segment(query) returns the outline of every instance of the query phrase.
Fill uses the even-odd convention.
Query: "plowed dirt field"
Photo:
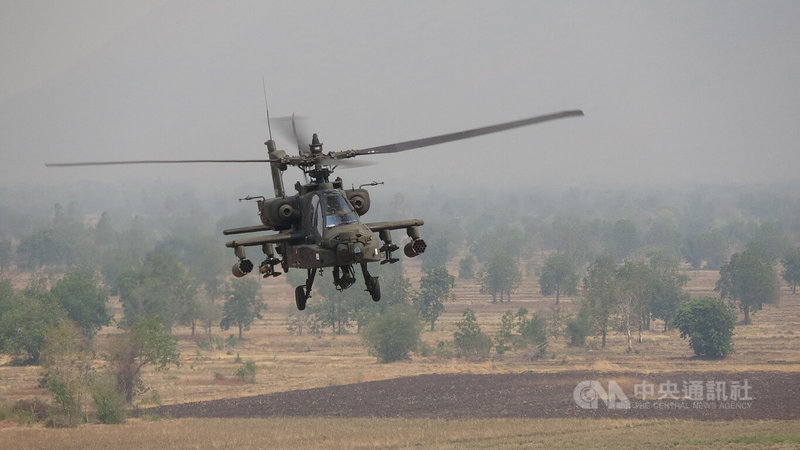
[[[247,397],[170,405],[148,410],[153,413],[179,418],[188,417],[326,417],[475,418],[564,418],[569,417],[644,418],[670,418],[712,420],[747,419],[800,419],[800,374],[788,372],[750,372],[708,373],[676,372],[651,374],[579,372],[545,373],[526,372],[514,374],[432,374]],[[579,407],[574,397],[578,383],[597,380],[604,391],[611,392],[610,382],[614,382],[630,401],[630,408],[609,408],[600,397],[594,408],[590,402]]]

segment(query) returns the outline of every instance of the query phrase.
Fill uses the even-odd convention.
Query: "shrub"
[[[225,346],[225,340],[220,337],[216,336],[212,336],[207,339],[196,339],[196,344],[200,349],[207,350],[223,350]]]
[[[85,336],[84,331],[78,324],[65,318],[59,322],[58,326],[48,329],[45,335],[45,342],[40,354],[40,363],[43,369],[43,376],[42,385],[49,390],[53,397],[54,403],[59,409],[59,414],[53,417],[49,424],[56,427],[77,425],[79,420],[85,421],[85,407],[88,396],[88,386],[90,385],[93,372],[92,363],[94,356],[90,343]]]
[[[225,346],[228,347],[232,348],[234,347],[239,343],[240,339],[236,336],[232,334],[225,339]]]
[[[116,390],[116,382],[112,377],[106,376],[97,381],[91,388],[90,393],[95,403],[98,420],[104,424],[117,424],[124,423],[127,415],[126,404],[124,396]]]
[[[463,311],[463,320],[456,323],[457,330],[454,333],[454,344],[460,357],[467,357],[472,356],[483,357],[488,355],[492,346],[492,339],[481,330],[474,313],[471,309],[468,308]]]
[[[515,342],[515,348],[535,348],[535,356],[544,356],[547,349],[547,324],[545,319],[541,316],[534,313],[530,320],[524,314],[520,316],[518,328],[520,337]]]
[[[253,384],[255,383],[256,365],[254,361],[247,361],[241,366],[236,370],[235,375],[246,383]]]
[[[437,342],[434,353],[436,357],[445,359],[454,358],[455,354],[454,346],[452,342],[444,341],[441,340]]]
[[[75,391],[70,387],[68,383],[60,379],[53,377],[47,378],[46,387],[53,395],[54,400],[60,411],[63,420],[59,420],[54,414],[48,421],[48,425],[55,427],[68,427],[77,426],[75,420],[81,413],[79,403]]]
[[[586,338],[592,334],[592,323],[588,313],[584,310],[581,310],[576,316],[569,318],[566,322],[565,333],[569,340],[568,346],[582,347],[586,345]]]
[[[109,344],[107,357],[112,371],[117,381],[118,391],[124,394],[126,402],[130,403],[135,395],[146,390],[141,377],[141,371],[144,366],[149,365],[154,367],[156,371],[167,370],[170,364],[178,365],[180,361],[177,340],[165,330],[157,316],[148,316],[140,318],[123,333],[115,336]]]
[[[534,347],[535,357],[543,356],[546,352],[547,346],[547,324],[545,318],[537,314],[533,314],[532,318],[528,318],[528,312],[525,308],[521,308],[515,313],[510,310],[506,311],[501,319],[501,327],[495,335],[496,347],[496,351],[500,354],[504,353],[512,347],[515,349],[520,349]]]
[[[733,352],[732,337],[736,319],[736,313],[720,300],[710,297],[704,297],[691,300],[680,305],[677,315],[673,320],[674,326],[680,330],[682,338],[689,337],[689,343],[695,354],[699,356],[722,358]]]
[[[428,357],[434,355],[435,351],[435,347],[430,344],[423,341],[420,341],[417,348],[417,353],[424,357]]]
[[[28,400],[23,399],[18,401],[11,407],[11,415],[15,416],[19,424],[28,425],[43,421],[54,414],[52,406],[41,400],[36,398]]]
[[[402,304],[391,307],[371,321],[364,327],[362,339],[370,354],[376,356],[381,362],[386,363],[406,359],[410,351],[416,349],[419,342],[422,328],[421,318],[411,306]]]

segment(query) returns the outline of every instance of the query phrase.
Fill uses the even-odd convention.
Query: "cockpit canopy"
[[[311,201],[311,208],[313,212],[312,226],[322,235],[324,228],[331,228],[340,225],[360,223],[359,217],[355,212],[352,206],[344,195],[342,191],[338,190],[324,190],[313,194]]]

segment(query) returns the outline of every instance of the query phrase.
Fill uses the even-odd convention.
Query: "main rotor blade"
[[[322,165],[331,166],[335,166],[341,169],[351,169],[355,168],[368,167],[376,165],[377,163],[373,161],[369,161],[349,159],[324,158],[320,160]]]
[[[364,155],[386,153],[391,153],[414,149],[489,134],[552,120],[576,116],[584,116],[583,112],[579,110],[566,111],[489,126],[458,132],[402,142],[356,150],[354,152],[358,155]]]
[[[45,167],[64,167],[87,166],[116,165],[149,164],[172,164],[195,163],[263,163],[270,162],[270,160],[264,159],[258,159],[256,160],[143,160],[121,161],[87,162],[63,163],[46,163]]]
[[[272,123],[275,125],[276,131],[282,138],[294,143],[298,150],[298,154],[302,156],[310,153],[311,135],[312,137],[310,118],[305,116],[295,115],[294,112],[291,116],[279,117],[272,119]]]

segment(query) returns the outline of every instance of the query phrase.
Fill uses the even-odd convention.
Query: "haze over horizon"
[[[5,62],[0,78],[0,184],[45,184],[81,180],[130,183],[173,180],[212,186],[259,184],[271,193],[267,169],[261,165],[44,169],[44,163],[89,160],[263,158],[266,133],[262,77],[266,80],[272,117],[297,113],[310,117],[328,151],[388,144],[569,109],[582,109],[587,117],[561,120],[493,135],[391,155],[363,157],[377,165],[337,172],[348,185],[385,180],[393,193],[406,186],[509,186],[676,185],[692,183],[761,183],[794,181],[800,156],[795,148],[800,138],[800,92],[795,85],[800,71],[800,4],[791,1],[603,2],[508,2],[500,4],[459,1],[416,2],[244,2],[146,1],[130,4],[85,0],[70,2],[4,2],[0,7],[0,54]],[[287,171],[287,188],[297,179],[300,171]],[[292,143],[277,142],[292,153]]]

